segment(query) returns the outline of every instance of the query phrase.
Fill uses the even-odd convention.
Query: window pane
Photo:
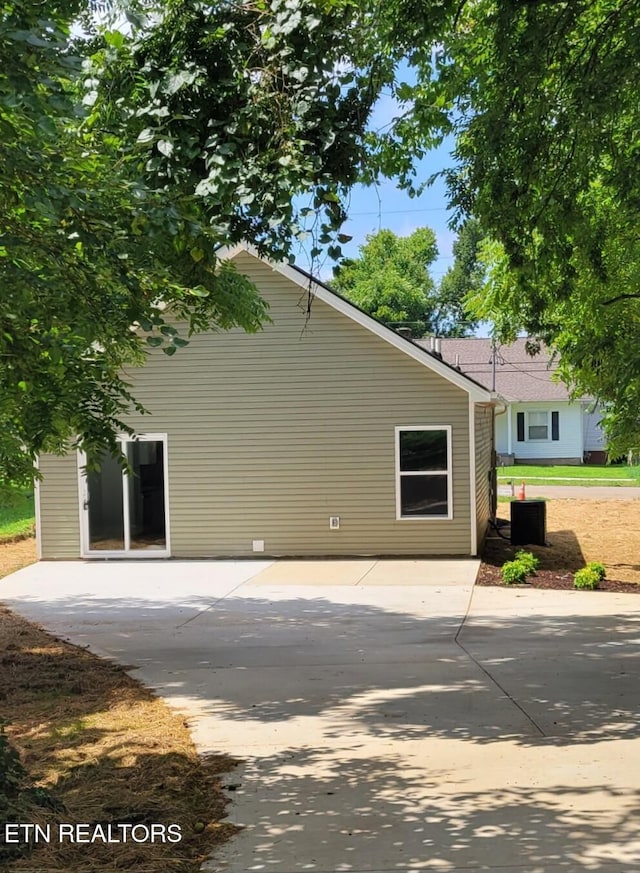
[[[161,441],[146,441],[127,442],[127,456],[134,475],[128,478],[128,491],[130,526],[130,548],[150,550],[166,548],[164,493],[163,446]]]
[[[448,482],[446,476],[409,476],[400,476],[401,502],[401,517],[444,516],[448,515]]]
[[[546,426],[548,421],[548,412],[529,412],[528,417],[529,425],[534,426]]]
[[[528,432],[528,440],[544,440],[548,439],[548,412],[543,411],[537,412],[529,412],[527,415]]]
[[[105,455],[100,460],[100,470],[87,471],[89,528],[89,550],[124,550],[124,524],[122,490],[123,472],[118,460],[111,455]]]
[[[421,430],[419,431],[400,431],[400,471],[447,471],[447,432],[443,430]]]
[[[534,426],[530,425],[528,430],[529,440],[533,440],[540,439],[544,440],[548,439],[548,430],[547,425],[541,426]]]

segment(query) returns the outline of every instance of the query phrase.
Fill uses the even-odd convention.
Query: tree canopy
[[[71,36],[70,26],[82,8],[75,2],[51,4],[48,20],[40,19],[33,3],[16,2],[3,7],[0,36],[0,280],[3,286],[0,307],[0,477],[6,481],[25,481],[32,475],[34,458],[43,450],[60,450],[69,438],[79,434],[87,451],[115,446],[115,433],[126,429],[121,416],[136,407],[122,368],[143,361],[145,347],[162,345],[169,355],[188,341],[164,320],[163,309],[169,305],[174,316],[187,322],[187,333],[213,324],[257,330],[267,314],[252,285],[228,265],[218,266],[212,246],[217,242],[197,204],[175,192],[155,190],[122,161],[120,141],[88,126],[81,95],[82,52],[88,53],[87,44]]]
[[[187,342],[189,332],[213,327],[257,330],[269,315],[254,286],[215,256],[217,247],[243,238],[274,258],[284,258],[307,218],[318,243],[338,255],[342,191],[355,180],[364,156],[364,131],[381,83],[393,73],[384,52],[371,52],[361,70],[357,54],[374,33],[372,11],[346,0],[331,0],[320,9],[312,0],[203,5],[193,1],[110,3],[113,17],[92,18],[81,0],[61,0],[47,5],[47,16],[30,0],[15,0],[0,11],[0,278],[4,290],[0,302],[0,479],[26,480],[38,452],[61,449],[76,436],[91,456],[115,445],[115,433],[128,430],[122,417],[136,405],[124,375],[125,367],[142,363],[148,346],[160,346],[170,355]],[[187,322],[186,332],[178,335],[163,313]],[[307,209],[298,208],[296,197],[304,193],[310,198]]]
[[[560,351],[563,374],[577,394],[587,392],[607,403],[606,424],[613,454],[640,444],[640,297],[637,226],[640,215],[640,179],[637,172],[640,71],[640,5],[634,0],[535,2],[478,0],[460,4],[444,28],[436,70],[420,62],[417,85],[404,89],[415,105],[388,136],[395,148],[419,139],[424,130],[421,109],[441,105],[440,129],[455,137],[454,162],[446,177],[459,220],[473,215],[498,246],[497,273],[502,277],[485,299],[484,314],[512,330],[522,327]]]
[[[359,249],[359,257],[345,260],[334,269],[333,287],[375,318],[393,326],[409,326],[415,336],[422,336],[431,326],[435,285],[428,271],[438,254],[435,235],[429,228],[420,228],[408,237],[400,237],[388,229],[367,236],[366,241]]]
[[[455,247],[455,265],[445,275],[438,287],[430,274],[430,269],[438,255],[435,233],[429,228],[419,228],[407,237],[401,237],[387,229],[367,236],[365,244],[360,246],[358,258],[344,259],[334,269],[333,287],[375,318],[394,327],[409,327],[416,338],[430,333],[442,336],[464,336],[472,327],[464,311],[464,298],[469,291],[472,272],[470,268],[469,246],[475,251],[470,230],[463,234]]]
[[[93,54],[90,126],[118,139],[123,161],[159,192],[179,192],[196,202],[219,241],[229,245],[246,239],[274,258],[288,257],[293,242],[308,233],[335,256],[339,253],[338,231],[345,217],[342,198],[358,178],[366,155],[365,136],[370,115],[383,85],[392,81],[394,66],[389,48],[377,45],[377,4],[350,0],[258,0],[237,4],[176,0],[143,6],[134,17],[129,3],[129,35],[117,28],[118,16],[104,33],[105,48]]]
[[[609,428],[617,450],[640,443],[640,299],[637,232],[640,196],[637,168],[640,61],[639,0],[525,0],[420,0],[247,0],[243,3],[139,0],[111,3],[112,18],[91,19],[82,0],[56,0],[43,9],[27,0],[13,0],[0,11],[0,277],[4,289],[0,302],[0,467],[3,478],[26,478],[35,456],[78,435],[86,449],[110,446],[133,402],[122,368],[142,361],[149,345],[162,345],[170,355],[188,340],[188,332],[215,326],[257,330],[268,315],[253,286],[216,258],[216,246],[245,239],[273,258],[289,258],[294,242],[310,234],[312,253],[339,257],[345,198],[352,183],[395,174],[413,192],[425,181],[415,177],[415,160],[448,133],[456,138],[448,181],[460,224],[474,216],[493,242],[504,285],[485,299],[506,329],[522,327],[560,349],[566,375],[578,392],[587,391],[610,403]],[[399,101],[397,119],[380,133],[369,130],[370,113],[384,87]],[[163,314],[167,306],[188,323],[186,335],[177,335]],[[454,268],[443,290],[458,286]],[[413,76],[402,82],[397,71],[409,67]]]
[[[123,416],[136,405],[123,374],[128,366],[142,363],[147,346],[161,345],[169,355],[188,341],[189,332],[219,326],[257,330],[269,315],[254,286],[216,257],[217,248],[244,239],[272,258],[289,258],[293,242],[309,234],[314,258],[322,249],[339,258],[345,194],[358,178],[374,178],[368,118],[382,88],[393,83],[395,65],[406,49],[394,36],[395,10],[372,0],[250,0],[240,3],[161,0],[54,0],[46,9],[27,0],[13,0],[0,11],[0,123],[2,130],[0,177],[0,278],[6,291],[0,302],[0,395],[0,475],[5,480],[27,479],[38,452],[61,449],[75,436],[90,455],[116,448],[115,432],[127,430]],[[188,323],[186,335],[178,335],[162,314],[168,310]],[[433,19],[434,34],[442,13]]]
[[[437,307],[434,331],[437,335],[463,337],[470,334],[478,324],[467,304],[468,299],[481,293],[484,287],[485,275],[485,266],[480,257],[480,249],[484,234],[477,219],[470,218],[461,225],[457,238],[453,244],[454,263],[441,278],[437,291]]]

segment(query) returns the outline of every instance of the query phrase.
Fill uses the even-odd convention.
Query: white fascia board
[[[232,246],[223,246],[216,250],[215,254],[218,260],[231,260],[241,253],[246,252],[260,258],[254,247],[250,247],[243,244],[237,244]]]
[[[448,366],[435,357],[360,310],[346,300],[289,265],[285,263],[274,262],[260,256],[254,247],[244,244],[239,244],[232,247],[226,247],[218,251],[217,255],[220,259],[231,260],[243,252],[247,253],[266,264],[303,290],[310,290],[313,295],[421,364],[468,393],[469,397],[477,402],[491,402],[494,398],[491,392],[472,382],[459,372]]]

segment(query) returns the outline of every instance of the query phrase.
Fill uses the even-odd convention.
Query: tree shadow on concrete
[[[64,619],[76,642],[91,644],[141,671],[137,674],[179,707],[186,701],[200,713],[213,717],[222,734],[245,725],[262,733],[313,716],[332,720],[338,731],[342,723],[363,726],[370,734],[388,738],[444,736],[480,743],[502,742],[507,736],[522,745],[596,743],[640,737],[640,609],[623,614],[563,615],[540,607],[533,615],[471,614],[454,643],[462,620],[459,614],[424,616],[362,602],[338,602],[315,596],[274,598],[235,594],[186,623],[159,629],[162,610],[149,611],[145,618],[136,598],[115,605],[111,599],[103,604],[109,620],[101,627],[93,617],[100,614],[100,601],[96,599],[50,604]],[[441,613],[446,610],[447,592],[443,588]],[[592,595],[575,593],[583,604]],[[515,610],[521,592],[512,592]],[[85,624],[87,608],[93,615]]]
[[[458,592],[443,588],[427,610],[424,591],[404,589],[405,606],[372,604],[378,594],[360,587],[327,596],[238,592],[206,609],[185,595],[164,611],[135,596],[119,602],[81,597],[48,603],[40,599],[37,609],[65,623],[75,640],[113,653],[178,708],[192,710],[194,735],[202,747],[244,758],[247,764],[234,777],[232,820],[249,828],[234,839],[228,855],[234,870],[323,871],[339,856],[341,870],[471,869],[484,866],[544,871],[637,873],[640,861],[635,762],[640,731],[640,600],[635,611],[628,598],[597,601],[604,614],[579,614],[580,606],[593,613],[594,600],[577,600],[574,615],[541,598],[533,608],[520,599],[530,592],[513,592],[512,606],[472,611],[463,625]],[[211,868],[217,870],[228,854],[225,850]]]
[[[578,786],[552,779],[543,787],[499,784],[501,774],[484,774],[485,784],[481,791],[471,787],[479,775],[471,771],[453,776],[435,760],[425,780],[424,771],[412,771],[411,757],[388,748],[373,758],[327,749],[290,749],[252,761],[245,769],[238,792],[238,808],[252,814],[245,830],[235,837],[205,869],[216,870],[228,863],[232,870],[325,871],[329,859],[340,859],[337,871],[426,870],[521,870],[531,873],[562,871],[636,873],[640,860],[640,833],[637,820],[638,791],[618,791],[609,784],[585,780]],[[269,788],[251,801],[252,785],[266,782]]]
[[[147,689],[116,666],[77,647],[66,644],[0,606],[0,712],[6,724],[6,735],[0,743],[0,869],[88,873],[135,868],[150,873],[163,873],[167,870],[195,873],[209,849],[231,834],[231,825],[221,825],[227,799],[219,785],[220,776],[234,766],[235,761],[223,757],[200,759],[183,722]],[[115,826],[116,840],[106,843],[99,837],[90,843],[58,838],[58,824]],[[183,838],[178,845],[171,842],[156,828],[157,840],[144,837],[150,825],[179,824]],[[21,829],[5,840],[4,821],[41,826],[40,837],[36,842]],[[140,825],[136,838],[118,842],[117,824]],[[197,820],[203,823],[199,830],[193,829]]]

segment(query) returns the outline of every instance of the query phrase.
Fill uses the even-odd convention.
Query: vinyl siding
[[[512,419],[512,451],[516,457],[516,463],[520,460],[562,459],[582,461],[583,454],[582,441],[583,436],[582,411],[582,404],[558,401],[543,401],[545,402],[515,403],[509,408]],[[549,414],[549,440],[533,440],[517,441],[517,413],[529,411],[559,411],[559,440],[551,440],[551,417]],[[526,417],[525,419],[525,435],[526,433]]]
[[[600,423],[603,415],[603,411],[600,407],[592,411],[589,404],[583,405],[583,437],[584,449],[586,452],[601,451],[606,451],[606,439]]]
[[[310,320],[305,319],[306,295],[264,263],[244,254],[235,259],[239,269],[255,280],[269,304],[272,323],[253,336],[237,330],[199,335],[171,359],[154,349],[145,368],[129,372],[135,395],[153,415],[127,419],[140,432],[167,433],[171,541],[173,557],[252,556],[252,540],[265,540],[265,555],[437,554],[466,555],[470,553],[468,394],[317,299],[313,301]],[[452,425],[454,519],[449,520],[396,521],[395,426]],[[78,499],[67,459],[64,469],[43,484],[43,491],[64,492],[65,505]],[[76,522],[60,535],[66,544],[78,538]],[[52,557],[52,534],[43,539],[43,557]],[[340,516],[340,530],[329,530],[329,515]]]
[[[43,480],[39,488],[40,500],[40,528],[37,532],[43,559],[64,559],[77,558],[80,554],[79,510],[76,454],[71,454],[63,457],[44,455],[39,458],[39,467]]]
[[[491,514],[491,480],[493,467],[492,460],[492,430],[494,426],[494,413],[492,407],[484,407],[477,404],[475,408],[476,474],[476,506],[478,549],[480,551],[487,533],[488,525]]]
[[[513,453],[517,459],[528,458],[535,460],[559,458],[582,459],[582,440],[583,426],[581,404],[562,401],[538,401],[529,403],[514,403],[510,405],[507,414],[496,416],[496,451],[501,454]],[[559,411],[559,440],[517,442],[517,412],[538,411]],[[511,447],[509,451],[508,430],[508,419],[511,415]]]
[[[507,454],[514,451],[514,446],[516,438],[515,425],[515,421],[512,419],[512,441],[511,450],[509,450],[508,429],[508,419],[512,414],[510,405],[506,412],[495,416],[495,445],[496,451],[500,454]]]

